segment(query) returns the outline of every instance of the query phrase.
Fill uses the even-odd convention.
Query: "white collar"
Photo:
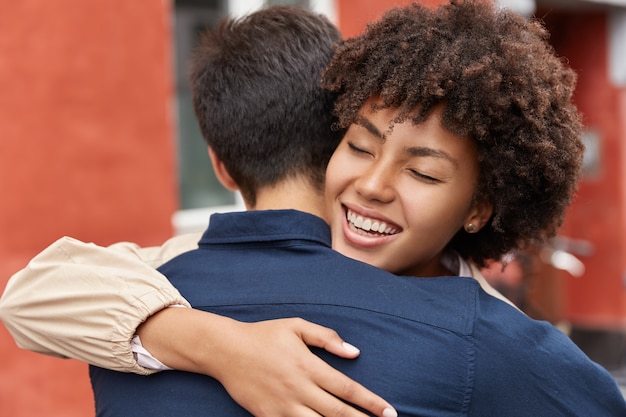
[[[464,259],[455,251],[447,251],[442,254],[441,261],[441,265],[445,268],[452,272],[455,276],[469,277],[473,277],[472,270],[468,262]]]

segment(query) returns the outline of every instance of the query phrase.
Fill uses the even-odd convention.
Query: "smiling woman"
[[[340,127],[350,128],[330,165],[327,177],[333,224],[336,249],[399,273],[432,276],[451,269],[438,262],[444,253],[456,252],[479,266],[536,241],[554,236],[577,187],[583,155],[580,116],[572,100],[576,77],[544,40],[548,35],[539,21],[527,21],[511,13],[495,13],[488,3],[455,1],[434,11],[415,5],[389,11],[382,20],[369,25],[364,34],[342,42],[325,73],[322,84],[339,94],[335,107]],[[399,232],[381,239],[367,238],[353,231],[345,217],[348,209],[358,215],[396,225]],[[348,179],[337,167],[348,163],[359,173]]]
[[[422,277],[456,275],[459,271],[450,271],[441,261],[445,247],[458,231],[470,223],[475,233],[491,218],[492,206],[487,200],[478,200],[474,198],[479,171],[475,142],[467,138],[453,134],[441,125],[442,108],[438,107],[419,125],[409,121],[393,124],[398,115],[398,109],[392,108],[375,111],[377,101],[369,101],[365,105],[332,157],[327,170],[326,199],[332,233],[333,248],[346,255],[395,273]]]

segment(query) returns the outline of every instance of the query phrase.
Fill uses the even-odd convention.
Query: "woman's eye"
[[[434,183],[439,183],[442,181],[438,179],[415,170],[409,170],[414,177],[418,179],[426,182],[436,184]]]
[[[360,153],[371,155],[371,153],[364,149],[357,146],[353,143],[348,143],[348,145],[353,152]]]

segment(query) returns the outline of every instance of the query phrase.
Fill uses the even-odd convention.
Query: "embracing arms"
[[[0,317],[18,345],[25,349],[56,356],[75,358],[98,366],[120,371],[147,374],[156,372],[138,364],[132,350],[131,339],[138,334],[144,347],[165,365],[177,369],[202,373],[215,377],[224,385],[234,399],[255,415],[325,415],[364,416],[361,412],[341,401],[337,397],[361,407],[379,416],[392,416],[396,414],[388,403],[328,365],[309,351],[306,345],[321,347],[342,357],[351,358],[358,356],[358,351],[345,343],[333,330],[298,319],[285,319],[254,323],[244,323],[189,308],[165,308],[174,305],[189,307],[187,302],[155,268],[180,253],[196,248],[200,235],[184,235],[172,239],[159,248],[143,248],[127,243],[117,244],[106,248],[63,237],[34,258],[29,265],[11,278],[0,301]],[[293,386],[300,387],[296,393]]]

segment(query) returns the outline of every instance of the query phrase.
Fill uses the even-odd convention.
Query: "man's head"
[[[334,95],[320,88],[321,73],[331,58],[334,45],[341,38],[338,30],[324,17],[296,7],[275,7],[256,12],[239,20],[224,20],[216,29],[206,32],[193,57],[191,79],[194,107],[203,137],[239,188],[249,206],[254,207],[256,202],[256,192],[263,187],[271,186],[290,177],[305,177],[318,190],[322,190],[326,164],[340,140],[342,132],[330,130],[333,123],[332,110]]]

